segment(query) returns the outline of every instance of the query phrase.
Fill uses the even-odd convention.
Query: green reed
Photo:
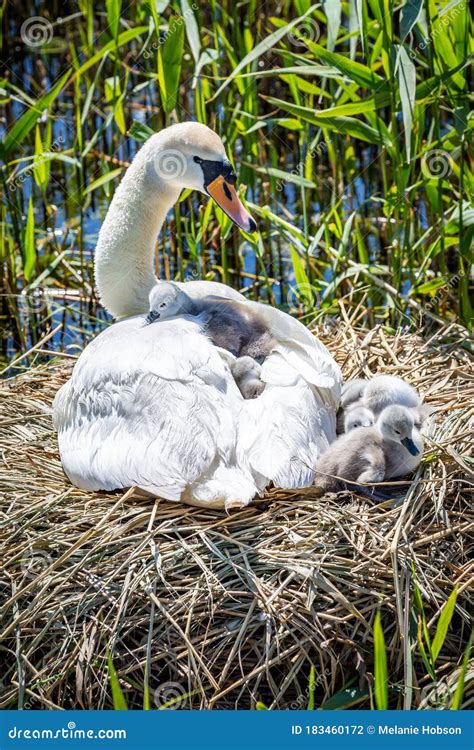
[[[474,224],[470,97],[467,80],[472,54],[472,23],[466,2],[419,0],[395,6],[391,0],[312,4],[306,0],[286,0],[273,8],[251,0],[239,4],[213,1],[208,8],[191,1],[123,4],[115,0],[99,4],[84,0],[78,3],[40,3],[30,14],[43,17],[40,42],[4,7],[6,74],[2,82],[5,135],[2,143],[4,207],[2,214],[0,272],[3,360],[37,342],[65,310],[86,337],[97,322],[93,288],[93,247],[98,224],[136,147],[151,133],[175,121],[197,118],[220,132],[238,168],[241,188],[259,222],[259,237],[243,237],[216,208],[191,195],[183,196],[160,239],[159,271],[173,278],[215,278],[248,290],[247,294],[308,315],[337,315],[339,299],[365,303],[367,324],[379,320],[391,326],[448,321],[471,325],[472,313],[469,291]]]

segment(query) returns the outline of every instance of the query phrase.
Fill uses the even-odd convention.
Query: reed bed
[[[0,360],[2,366],[27,350],[63,319],[69,323],[62,345],[80,346],[103,315],[94,298],[93,255],[98,229],[126,166],[148,136],[173,122],[196,119],[217,130],[238,170],[239,188],[258,221],[259,236],[243,237],[217,209],[194,194],[185,194],[163,226],[158,267],[161,278],[201,278],[221,280],[237,288],[246,287],[246,295],[288,308],[301,304],[336,315],[339,301],[350,294],[357,304],[369,287],[368,324],[384,321],[396,326],[410,322],[410,308],[415,302],[442,319],[472,325],[472,246],[474,234],[474,189],[468,72],[473,53],[472,20],[466,0],[421,0],[413,3],[367,0],[311,4],[310,0],[289,0],[197,3],[190,0],[107,2],[39,0],[34,4],[4,3],[0,9],[5,68],[2,75],[0,173],[4,195],[0,218]]]
[[[469,561],[470,501],[472,497],[472,444],[474,380],[461,329],[450,326],[427,338],[403,330],[390,335],[380,326],[368,332],[341,305],[338,325],[313,327],[342,366],[346,378],[380,372],[400,375],[417,387],[434,410],[423,462],[415,476],[393,487],[393,499],[381,503],[353,492],[319,496],[315,488],[289,492],[273,489],[251,507],[228,515],[145,497],[138,492],[90,493],[71,487],[62,472],[51,418],[53,396],[69,374],[73,363],[63,360],[35,367],[1,386],[0,540],[1,550],[0,644],[2,665],[1,708],[111,708],[110,678],[117,679],[129,708],[266,708],[277,709],[373,707],[374,621],[380,612],[387,653],[389,707],[436,708],[450,705],[462,670],[462,657],[469,637],[468,596],[472,565]],[[458,599],[436,663],[426,664],[421,652],[456,586]],[[472,700],[467,679],[462,706]]]

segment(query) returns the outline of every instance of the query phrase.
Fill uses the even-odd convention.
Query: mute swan
[[[317,469],[315,484],[327,490],[336,490],[344,488],[344,480],[357,483],[366,483],[379,482],[401,476],[413,471],[420,464],[424,445],[423,437],[415,425],[412,410],[404,406],[394,405],[382,410],[373,427],[359,427],[340,436],[321,457]]]
[[[150,291],[158,282],[154,274],[154,248],[163,219],[186,187],[210,195],[238,226],[251,233],[257,227],[241,202],[234,187],[235,177],[220,137],[204,125],[191,122],[174,125],[151,137],[139,151],[115,193],[99,235],[95,258],[95,276],[102,303],[118,321],[98,335],[82,352],[67,383],[59,390],[54,403],[54,416],[63,468],[73,484],[88,490],[109,490],[137,486],[163,498],[211,507],[242,507],[271,482],[284,489],[311,485],[318,457],[335,437],[335,416],[340,394],[340,371],[328,352],[299,321],[270,306],[252,302],[223,284],[199,281],[177,283],[193,300],[212,295],[236,300],[263,318],[277,345],[262,365],[261,377],[267,386],[258,399],[244,400],[231,374],[232,354],[213,345],[191,316],[166,319],[158,325],[145,325]]]
[[[151,323],[178,315],[189,315],[194,316],[204,332],[214,345],[225,349],[233,354],[238,359],[230,365],[235,380],[244,398],[255,398],[263,392],[265,385],[260,379],[261,370],[257,364],[263,362],[276,346],[276,341],[271,335],[266,323],[255,310],[246,304],[236,300],[228,300],[211,297],[194,300],[174,283],[161,282],[152,289],[149,296],[150,309],[146,320]]]

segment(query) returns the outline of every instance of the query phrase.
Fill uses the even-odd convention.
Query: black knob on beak
[[[235,185],[237,180],[237,176],[229,160],[225,159],[223,162],[223,170],[222,175],[227,182],[232,185]]]

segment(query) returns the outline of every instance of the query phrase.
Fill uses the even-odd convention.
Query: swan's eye
[[[165,304],[167,303],[163,302],[158,306],[161,308],[165,307],[167,305]]]
[[[401,433],[401,432],[395,429],[394,430],[397,435],[400,435]]]

